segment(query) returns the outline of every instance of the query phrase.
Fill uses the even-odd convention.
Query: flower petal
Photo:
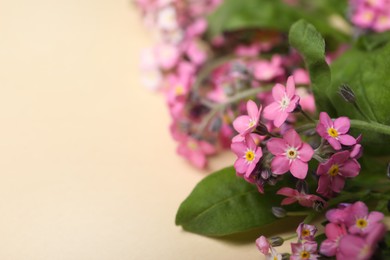
[[[298,195],[298,191],[294,189],[288,187],[284,187],[280,189],[276,192],[276,194],[291,197]]]
[[[287,205],[295,203],[297,200],[295,197],[287,197],[289,198],[284,198],[281,203],[281,205]]]
[[[319,117],[320,119],[320,123],[324,125],[325,127],[326,128],[333,127],[333,122],[329,116],[326,112],[321,112]]]
[[[361,168],[359,163],[354,159],[352,159],[347,161],[341,166],[339,171],[342,176],[347,177],[356,177],[359,173]]]
[[[249,116],[251,119],[255,119],[256,121],[258,120],[257,115],[258,115],[258,111],[259,111],[257,106],[255,102],[251,100],[250,99],[247,103],[247,112]]]
[[[308,171],[308,164],[298,159],[295,159],[291,164],[290,170],[293,176],[299,179],[305,179],[306,176]]]
[[[299,150],[299,159],[303,161],[304,162],[308,162],[312,157],[314,153],[314,151],[310,145],[306,143],[303,143],[301,148]]]
[[[237,117],[233,122],[233,126],[236,131],[241,134],[245,133],[245,132],[249,127],[250,117],[246,115],[244,115]]]
[[[341,148],[341,145],[339,141],[331,137],[330,137],[326,138],[326,139],[333,148],[333,149],[338,150],[342,149]]]
[[[295,95],[295,84],[293,76],[289,76],[287,80],[286,88],[286,92],[288,97],[291,98]]]
[[[302,142],[300,137],[297,132],[293,129],[289,129],[284,135],[283,138],[287,143],[289,145],[292,147],[299,148],[301,146]]]
[[[349,146],[357,144],[356,143],[356,142],[355,138],[349,135],[340,135],[339,138],[339,140],[341,144]]]
[[[275,118],[274,123],[275,127],[280,127],[286,120],[289,114],[287,112],[283,111],[279,111],[278,113],[279,113],[277,117]]]
[[[335,119],[334,123],[334,127],[339,133],[344,134],[348,132],[350,128],[350,121],[348,117],[340,117],[336,119]]]
[[[263,114],[264,118],[268,119],[269,120],[273,120],[277,117],[280,112],[280,105],[278,103],[274,102],[264,108],[264,112]]]
[[[332,179],[332,190],[337,193],[340,193],[344,187],[345,181],[346,180],[342,177],[338,175],[336,176]]]
[[[246,172],[248,166],[245,159],[243,158],[239,158],[235,161],[234,166],[235,170],[236,168],[236,172],[242,175],[243,174]]]
[[[277,155],[284,154],[287,147],[286,141],[280,138],[273,138],[269,140],[266,145],[268,149],[272,154]]]
[[[285,88],[284,86],[278,83],[272,88],[272,95],[275,101],[279,101],[283,99],[283,98],[286,93]]]
[[[274,174],[278,174],[278,175],[286,173],[289,169],[289,160],[284,156],[277,156],[275,157],[274,157],[271,163],[271,170]]]
[[[231,144],[231,149],[238,157],[242,157],[244,155],[247,148],[247,147],[244,142],[236,142]]]

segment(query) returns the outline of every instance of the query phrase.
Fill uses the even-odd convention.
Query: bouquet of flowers
[[[143,54],[144,84],[165,95],[172,119],[171,132],[178,145],[178,153],[199,168],[207,167],[207,157],[228,148],[238,157],[232,166],[211,174],[202,180],[182,204],[177,212],[176,223],[188,231],[209,236],[226,236],[255,229],[260,232],[255,244],[268,259],[390,259],[390,234],[383,222],[390,209],[390,6],[390,0],[245,0],[200,0],[136,0],[147,24],[156,29],[158,44]],[[287,238],[262,236],[262,228],[286,223],[286,219],[298,226],[293,235]],[[276,247],[291,239],[291,252],[278,252]]]

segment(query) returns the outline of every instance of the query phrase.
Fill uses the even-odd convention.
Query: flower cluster
[[[353,24],[360,28],[372,30],[378,32],[382,32],[390,30],[390,0],[350,0],[351,9],[351,20]]]
[[[295,243],[291,243],[291,254],[289,259],[294,260],[309,260],[318,259],[321,257],[335,257],[340,260],[366,260],[371,259],[378,248],[378,244],[383,238],[386,232],[386,226],[381,222],[384,216],[381,212],[373,211],[369,212],[367,207],[363,202],[359,201],[352,204],[340,204],[338,208],[329,210],[326,215],[328,222],[325,227],[325,233],[326,239],[321,242],[319,246],[315,239],[317,228],[313,225],[302,223],[297,227],[296,234],[299,240]],[[288,257],[288,253],[281,254],[276,251],[275,246],[281,246],[285,240],[279,237],[276,237],[268,239],[261,235],[256,241],[256,245],[260,252],[266,256],[266,259],[282,259],[282,255]]]
[[[383,213],[376,211],[369,211],[366,205],[363,202],[359,201],[352,204],[342,204],[336,209],[332,209],[327,212],[326,216],[329,222],[325,227],[325,232],[327,239],[321,244],[320,253],[326,256],[336,256],[337,259],[358,259],[362,260],[371,258],[377,248],[378,242],[384,237],[386,230],[385,225],[381,222],[384,217]]]
[[[352,178],[358,176],[360,169],[360,165],[356,160],[362,155],[361,136],[356,139],[348,134],[350,127],[350,120],[346,117],[340,117],[332,120],[327,113],[321,112],[315,130],[318,135],[300,133],[294,127],[295,117],[294,112],[299,112],[311,120],[300,104],[300,98],[295,88],[294,78],[290,76],[287,80],[286,87],[278,83],[272,88],[272,99],[262,112],[262,106],[258,107],[253,101],[249,100],[247,104],[247,115],[242,115],[236,118],[233,123],[234,128],[239,134],[233,138],[231,149],[238,156],[234,165],[237,173],[248,181],[257,185],[260,192],[264,192],[264,184],[271,182],[271,184],[279,180],[281,176],[289,172],[295,180],[300,181],[307,179],[309,168],[308,163],[313,159],[318,161],[318,166],[316,172],[318,183],[317,193],[326,198],[330,198],[342,191],[346,178]],[[282,205],[287,205],[296,202],[305,207],[312,207],[315,202],[326,202],[320,197],[309,193],[304,189],[295,189],[288,187],[283,187],[276,193],[287,197],[282,201]],[[310,140],[312,144],[306,143],[303,139]],[[315,144],[319,140],[319,145]]]

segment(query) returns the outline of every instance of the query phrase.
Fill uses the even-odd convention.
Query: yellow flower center
[[[327,131],[330,136],[334,138],[337,138],[339,135],[338,131],[332,127],[330,129],[329,127]]]
[[[248,127],[250,128],[254,126],[255,125],[255,121],[251,119],[249,122]]]
[[[358,219],[356,221],[356,226],[361,229],[363,229],[367,227],[368,223],[366,219],[362,218]]]
[[[298,156],[298,152],[296,148],[294,147],[290,147],[290,148],[286,150],[286,156],[291,160],[293,160],[297,158]]]
[[[196,150],[198,147],[197,143],[193,141],[191,141],[187,143],[188,148],[190,148],[192,150]]]
[[[337,175],[339,172],[339,166],[337,164],[333,164],[335,165],[332,165],[328,172],[329,175],[333,177]]]
[[[180,85],[179,85],[175,87],[175,93],[178,97],[179,96],[184,94],[184,87]]]
[[[372,12],[368,11],[366,11],[363,15],[363,20],[365,20],[367,22],[371,22],[373,20],[374,16],[374,14]]]
[[[247,162],[251,162],[255,159],[255,155],[253,151],[252,150],[248,150],[245,154],[245,158]]]
[[[300,253],[301,259],[309,259],[310,257],[310,252],[306,251],[303,251]]]
[[[301,236],[304,237],[308,237],[310,235],[310,231],[306,229],[304,229],[303,231],[302,229]]]

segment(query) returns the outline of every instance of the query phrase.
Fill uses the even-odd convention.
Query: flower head
[[[275,174],[283,174],[290,170],[293,176],[300,179],[304,179],[306,177],[308,170],[308,162],[313,156],[314,152],[310,145],[306,143],[302,142],[300,137],[294,129],[290,129],[284,134],[283,139],[279,138],[273,138],[267,143],[267,147],[270,152],[276,156],[272,159],[271,166],[271,171]]]
[[[256,127],[259,121],[262,109],[261,105],[259,108],[258,108],[255,102],[251,100],[249,100],[246,106],[248,115],[242,115],[238,117],[234,120],[233,125],[234,129],[238,132],[241,137],[243,137],[254,130]]]
[[[262,152],[261,148],[257,146],[249,134],[245,137],[245,141],[232,143],[231,148],[232,150],[238,157],[234,165],[236,171],[239,175],[243,175],[248,178],[254,169],[257,163],[262,156]]]
[[[317,249],[317,243],[313,241],[306,241],[308,242],[300,243],[291,243],[292,254],[290,258],[292,260],[311,260],[318,259],[319,255],[316,253]]]
[[[324,203],[326,202],[321,198],[319,196],[307,194],[300,192],[297,190],[287,187],[285,187],[280,189],[277,192],[278,195],[283,195],[288,197],[284,199],[283,199],[281,203],[281,205],[288,205],[297,202],[301,205],[305,207],[312,207],[314,202],[316,201],[320,201]]]
[[[268,254],[270,249],[270,245],[266,237],[264,236],[260,236],[256,241],[256,245],[260,252],[264,254],[265,255],[267,255]]]
[[[367,206],[363,202],[359,201],[351,205],[350,213],[346,222],[349,229],[348,229],[351,234],[359,234],[364,235],[369,233],[384,217],[383,213],[376,211],[369,212]]]
[[[186,158],[195,166],[199,168],[203,168],[205,167],[207,162],[206,155],[210,155],[216,152],[216,148],[207,142],[200,140],[198,140],[188,136],[184,136],[180,141],[180,142],[179,146],[177,150],[178,154],[179,154]]]
[[[314,241],[314,237],[317,231],[317,228],[313,225],[306,224],[304,223],[300,223],[296,231],[298,235],[298,239],[301,240]]]
[[[360,166],[358,162],[354,159],[350,158],[350,154],[349,151],[343,151],[332,155],[330,159],[324,163],[320,164],[317,170],[317,174],[320,175],[317,192],[323,196],[330,197],[333,192],[338,193],[343,189],[345,182],[345,178],[350,178],[355,177],[359,174]]]
[[[339,225],[334,223],[328,223],[325,227],[325,234],[327,238],[327,239],[322,242],[320,248],[320,253],[325,255],[329,257],[334,256],[337,254],[339,246],[340,239],[345,235],[348,233],[344,224]]]
[[[333,121],[326,112],[320,112],[320,121],[316,129],[319,135],[327,140],[332,147],[336,150],[340,150],[342,145],[352,146],[352,145],[356,144],[356,139],[351,136],[347,134],[350,128],[350,122],[349,118],[345,117],[339,117]]]
[[[272,91],[272,95],[274,99],[274,102],[265,107],[264,112],[264,116],[266,119],[273,120],[273,122],[276,127],[280,127],[286,120],[289,114],[294,111],[297,106],[299,102],[299,97],[295,93],[295,85],[294,81],[293,76],[290,76],[287,81],[286,89],[282,84],[277,84],[273,87]]]

